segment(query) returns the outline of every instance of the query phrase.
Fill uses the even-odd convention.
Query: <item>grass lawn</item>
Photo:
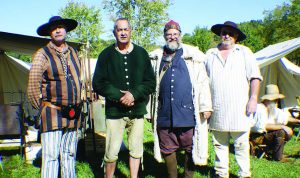
[[[251,166],[252,178],[295,178],[300,177],[300,140],[296,141],[293,137],[285,146],[284,154],[289,156],[291,162],[283,163],[273,161],[269,161],[265,159],[258,159],[254,157],[251,158]],[[17,154],[18,150],[14,153],[9,151],[0,151],[0,153],[3,157],[3,171],[0,166],[0,178],[34,178],[40,176],[40,161],[36,161],[35,165],[25,164],[21,157]],[[140,171],[140,177],[151,178],[162,178],[166,177],[166,169],[164,165],[156,162],[153,157],[153,141],[151,129],[151,125],[145,121],[145,136],[144,143],[145,147],[143,165],[144,169]],[[76,165],[77,177],[82,178],[104,177],[103,174],[103,168],[101,168],[103,153],[88,153],[84,156],[78,154],[78,160]],[[195,174],[194,178],[208,178],[213,171],[214,155],[213,147],[211,143],[211,137],[210,137],[208,166],[198,167]],[[115,177],[122,178],[129,177],[129,173],[128,152],[125,150],[120,152],[118,164]],[[234,158],[233,149],[230,149],[230,178],[236,178],[238,167]],[[178,158],[180,178],[183,176],[183,162],[184,154],[179,151]]]

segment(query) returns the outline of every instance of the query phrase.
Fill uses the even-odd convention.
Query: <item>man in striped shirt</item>
[[[80,75],[80,61],[76,50],[65,42],[67,33],[77,27],[77,22],[72,19],[64,19],[58,16],[49,18],[49,22],[42,25],[37,29],[37,33],[41,36],[50,36],[51,40],[47,45],[41,48],[33,55],[32,64],[29,75],[28,88],[28,97],[32,105],[40,111],[40,116],[41,121],[40,126],[41,131],[42,155],[42,160],[41,177],[59,177],[59,166],[61,171],[60,176],[71,178],[76,177],[75,170],[75,165],[77,142],[77,129],[80,125],[80,117],[72,110],[69,111],[70,119],[63,115],[62,106],[78,106],[81,101],[80,93],[81,83],[79,79]],[[73,117],[75,113],[75,117],[71,118],[71,114]]]
[[[223,24],[217,24],[211,27],[211,31],[222,38],[218,46],[207,51],[206,64],[207,72],[210,79],[212,96],[213,108],[214,111],[210,120],[209,127],[212,131],[214,148],[216,153],[215,166],[216,175],[220,177],[229,177],[229,141],[231,137],[234,141],[235,155],[239,168],[238,176],[243,177],[251,177],[250,168],[249,141],[250,119],[248,116],[256,112],[257,98],[259,93],[260,83],[262,79],[255,57],[249,48],[235,43],[245,39],[246,35],[242,31],[238,29],[235,23],[228,21]]]

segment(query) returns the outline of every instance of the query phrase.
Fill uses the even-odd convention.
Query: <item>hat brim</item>
[[[271,94],[269,95],[265,95],[261,97],[262,102],[263,101],[266,100],[268,100],[272,101],[277,99],[281,99],[285,98],[285,96],[281,94]]]
[[[235,29],[238,33],[238,37],[236,41],[238,41],[236,42],[242,41],[246,39],[246,35],[240,30],[239,29],[234,27],[230,25],[219,24],[215,24],[217,25],[213,25],[211,28],[211,31],[217,35],[220,36],[221,30],[224,27],[229,27]]]
[[[50,27],[53,25],[64,25],[66,27],[66,31],[68,32],[71,31],[76,28],[78,24],[77,21],[76,21],[72,19],[59,19],[61,20],[57,20],[47,23],[44,24],[39,27],[38,26],[37,33],[38,35],[43,36],[50,36]]]

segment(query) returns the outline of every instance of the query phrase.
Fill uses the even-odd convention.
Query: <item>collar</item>
[[[237,44],[236,43],[232,49],[232,52],[239,51],[241,50],[241,46]],[[218,44],[214,49],[212,52],[212,54],[217,55],[220,51],[218,47],[220,44]]]
[[[125,52],[122,52],[118,47],[117,43],[114,44],[115,49],[120,53],[123,54],[128,54],[133,51],[134,46],[132,42],[131,43],[130,41],[129,46]]]
[[[49,43],[49,46],[57,52],[66,54],[69,50],[68,44],[66,43],[65,42],[65,46],[61,51],[51,40]]]

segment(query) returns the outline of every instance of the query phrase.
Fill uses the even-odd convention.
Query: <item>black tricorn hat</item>
[[[214,25],[211,27],[211,31],[217,35],[220,36],[221,30],[224,27],[229,27],[235,29],[238,34],[237,42],[246,39],[246,35],[238,28],[237,29],[237,24],[234,24],[236,23],[230,21],[226,21],[226,22],[223,23],[225,24],[218,24]]]
[[[42,25],[37,29],[37,34],[41,36],[50,36],[50,27],[53,25],[64,25],[66,29],[67,33],[68,32],[76,28],[78,24],[76,20],[70,19],[63,19],[62,17],[58,16],[54,16],[49,19],[49,22]]]

